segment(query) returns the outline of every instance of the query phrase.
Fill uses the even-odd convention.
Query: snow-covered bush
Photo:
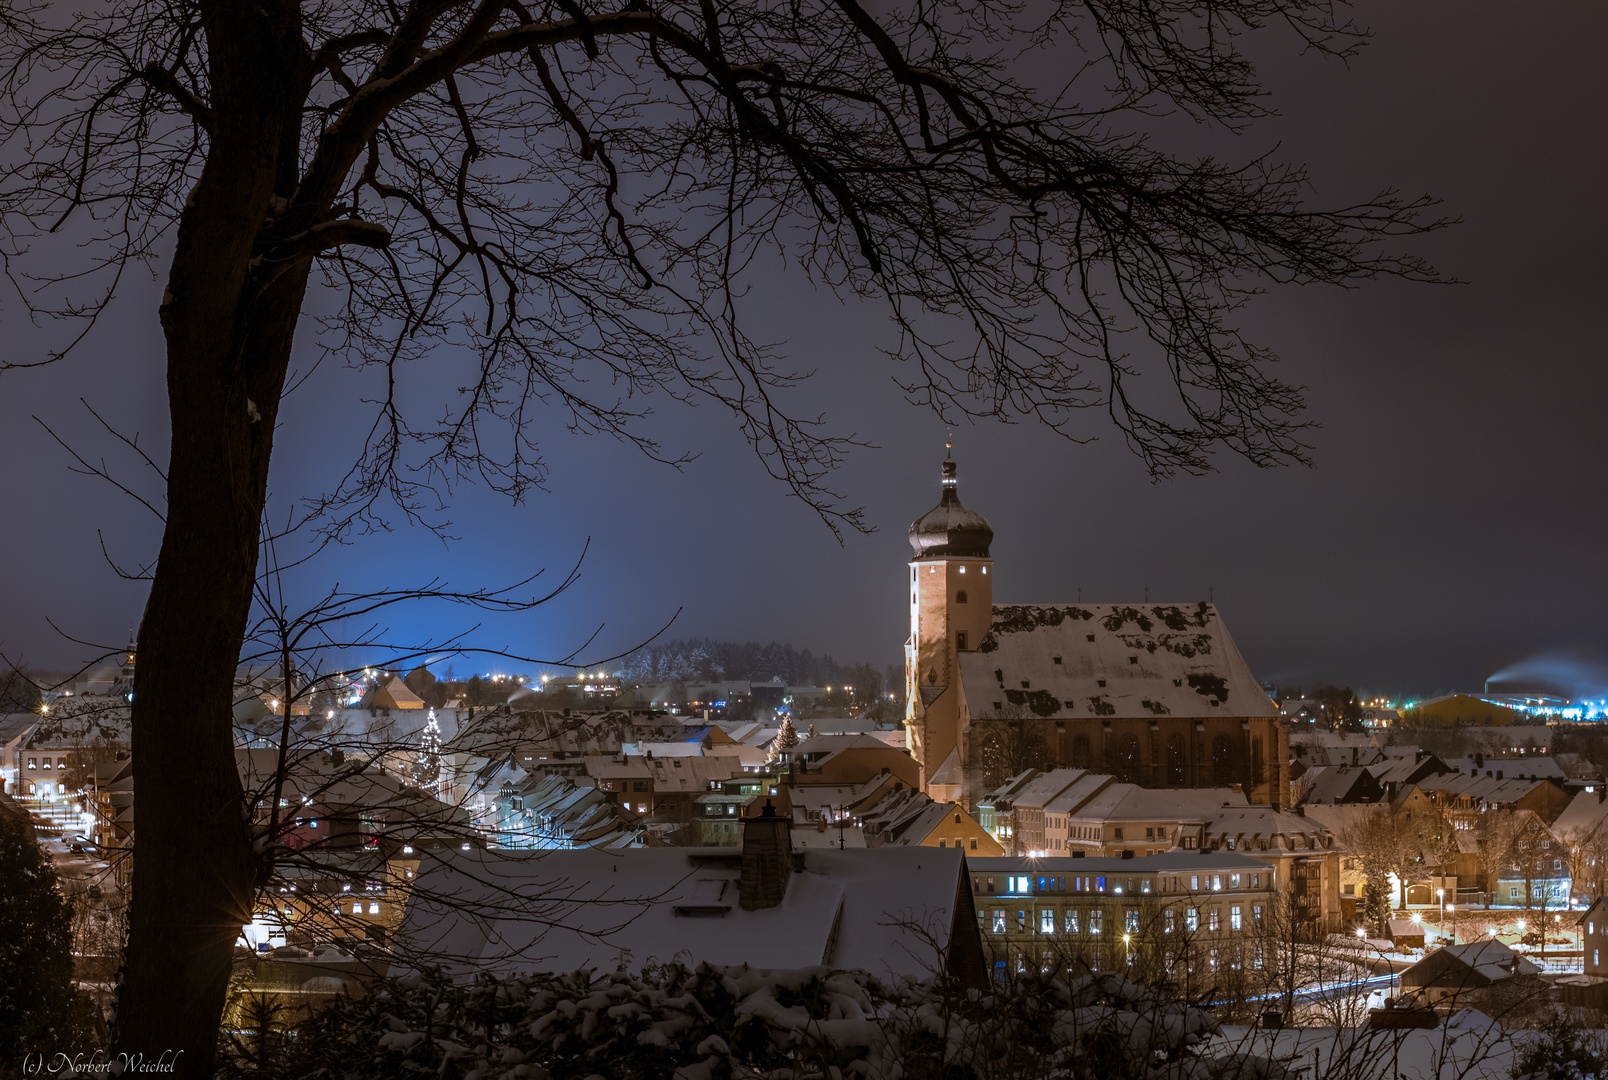
[[[1215,1071],[1192,1059],[1190,1049],[1216,1027],[1208,1012],[1167,1001],[1114,975],[1090,976],[1069,984],[1031,980],[980,992],[934,981],[885,984],[865,973],[822,968],[770,971],[751,968],[667,965],[640,974],[587,972],[481,980],[462,986],[431,972],[387,983],[371,995],[330,1008],[287,1042],[286,1058],[271,1065],[275,1077],[355,1080],[428,1074],[453,1080],[1026,1080],[1037,1078],[1205,1077]]]

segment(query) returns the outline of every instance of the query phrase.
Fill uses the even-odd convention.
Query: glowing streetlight
[[[1359,940],[1364,939],[1366,936],[1364,928],[1360,926],[1356,928],[1355,933]]]

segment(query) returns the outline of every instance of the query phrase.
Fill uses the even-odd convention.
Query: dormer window
[[[1052,663],[1058,665],[1062,664],[1062,657],[1058,656],[1054,656],[1052,659]]]

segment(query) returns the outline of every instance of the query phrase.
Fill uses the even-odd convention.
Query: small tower
[[[923,789],[937,801],[959,800],[963,791],[964,742],[960,728],[958,654],[978,649],[992,622],[992,560],[989,552],[994,532],[986,519],[961,505],[957,489],[957,466],[946,442],[946,457],[942,464],[942,494],[938,506],[914,521],[908,534],[913,553],[909,566],[910,634],[906,644],[906,725],[910,749],[920,766]]]

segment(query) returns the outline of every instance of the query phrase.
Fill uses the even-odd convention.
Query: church
[[[1027,768],[1081,767],[1152,788],[1240,787],[1252,803],[1288,805],[1288,737],[1273,703],[1258,684],[1212,603],[996,604],[993,598],[992,528],[983,516],[961,505],[954,459],[943,461],[940,504],[911,524],[909,575],[910,631],[905,650],[908,744],[920,767],[923,787],[933,799],[975,806],[980,795]]]

